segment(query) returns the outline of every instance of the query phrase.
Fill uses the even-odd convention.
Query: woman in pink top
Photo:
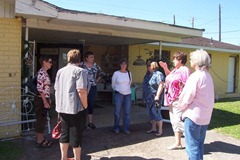
[[[52,66],[52,61],[51,57],[47,56],[42,56],[40,59],[41,66],[42,66],[40,70],[37,73],[37,89],[40,95],[36,95],[34,98],[34,105],[36,109],[36,121],[35,125],[36,139],[37,142],[36,147],[39,148],[47,148],[51,146],[52,142],[48,140],[45,140],[44,136],[44,132],[47,119],[47,110],[49,110],[51,106],[50,93],[50,85],[51,83],[50,78],[47,72]]]
[[[161,61],[159,63],[162,68],[163,68],[166,75],[167,76],[165,82],[165,91],[164,104],[165,106],[169,106],[169,113],[170,119],[174,133],[175,137],[175,144],[167,148],[170,150],[177,149],[181,149],[183,148],[181,142],[181,136],[184,130],[183,122],[181,121],[181,117],[182,113],[178,108],[178,99],[181,92],[190,74],[190,70],[185,65],[187,61],[187,57],[186,53],[182,52],[178,52],[174,54],[173,59],[173,64],[175,68],[170,72],[168,68],[167,64]]]
[[[179,97],[179,101],[178,108],[183,111],[182,118],[184,120],[185,132],[186,149],[189,159],[190,160],[203,160],[204,146],[204,142],[207,128],[211,118],[214,104],[214,87],[212,78],[208,71],[210,67],[211,60],[207,52],[201,49],[190,53],[190,63],[192,68],[196,71],[190,75],[180,96]]]

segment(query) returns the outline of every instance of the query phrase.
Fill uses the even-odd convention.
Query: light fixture
[[[138,54],[137,58],[133,63],[133,65],[140,66],[142,66],[146,64],[144,60],[140,57],[142,57],[140,54],[140,44],[139,46],[139,56]]]

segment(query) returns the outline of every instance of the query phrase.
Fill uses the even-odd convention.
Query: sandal
[[[166,148],[169,150],[180,150],[185,148],[181,145],[173,145],[171,146]]]
[[[162,132],[158,132],[154,135],[157,137],[159,137],[163,135],[163,133]]]
[[[153,129],[149,130],[145,133],[149,134],[152,133],[156,133],[158,131],[154,130],[151,130]]]
[[[37,143],[36,146],[38,148],[47,148],[51,147],[52,143],[52,142],[47,140],[43,140],[41,143]]]

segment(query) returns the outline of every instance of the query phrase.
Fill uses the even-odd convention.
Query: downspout
[[[35,77],[35,69],[34,71],[35,65],[35,50],[36,44],[35,40],[30,42],[33,43],[33,48],[32,53],[33,51],[32,55],[33,53],[32,58],[33,56],[32,63],[32,78]]]
[[[162,43],[163,42],[159,41],[159,60],[163,59],[162,58]]]
[[[28,27],[26,27],[25,30],[25,42],[28,42],[29,36],[28,37],[29,33]],[[28,47],[28,44],[25,43],[24,45],[24,49],[25,51]],[[28,58],[28,54],[30,53],[26,52],[24,56],[25,59]],[[28,77],[25,77],[24,82],[25,84],[28,80]],[[25,86],[26,94],[28,92],[28,88],[29,87]]]

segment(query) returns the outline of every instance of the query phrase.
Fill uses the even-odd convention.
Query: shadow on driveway
[[[239,146],[232,144],[220,141],[214,141],[216,142],[212,142],[208,144],[205,144],[204,146],[205,150],[205,154],[210,154],[214,152],[220,152],[224,153],[235,154],[239,156],[240,159],[240,146]]]

